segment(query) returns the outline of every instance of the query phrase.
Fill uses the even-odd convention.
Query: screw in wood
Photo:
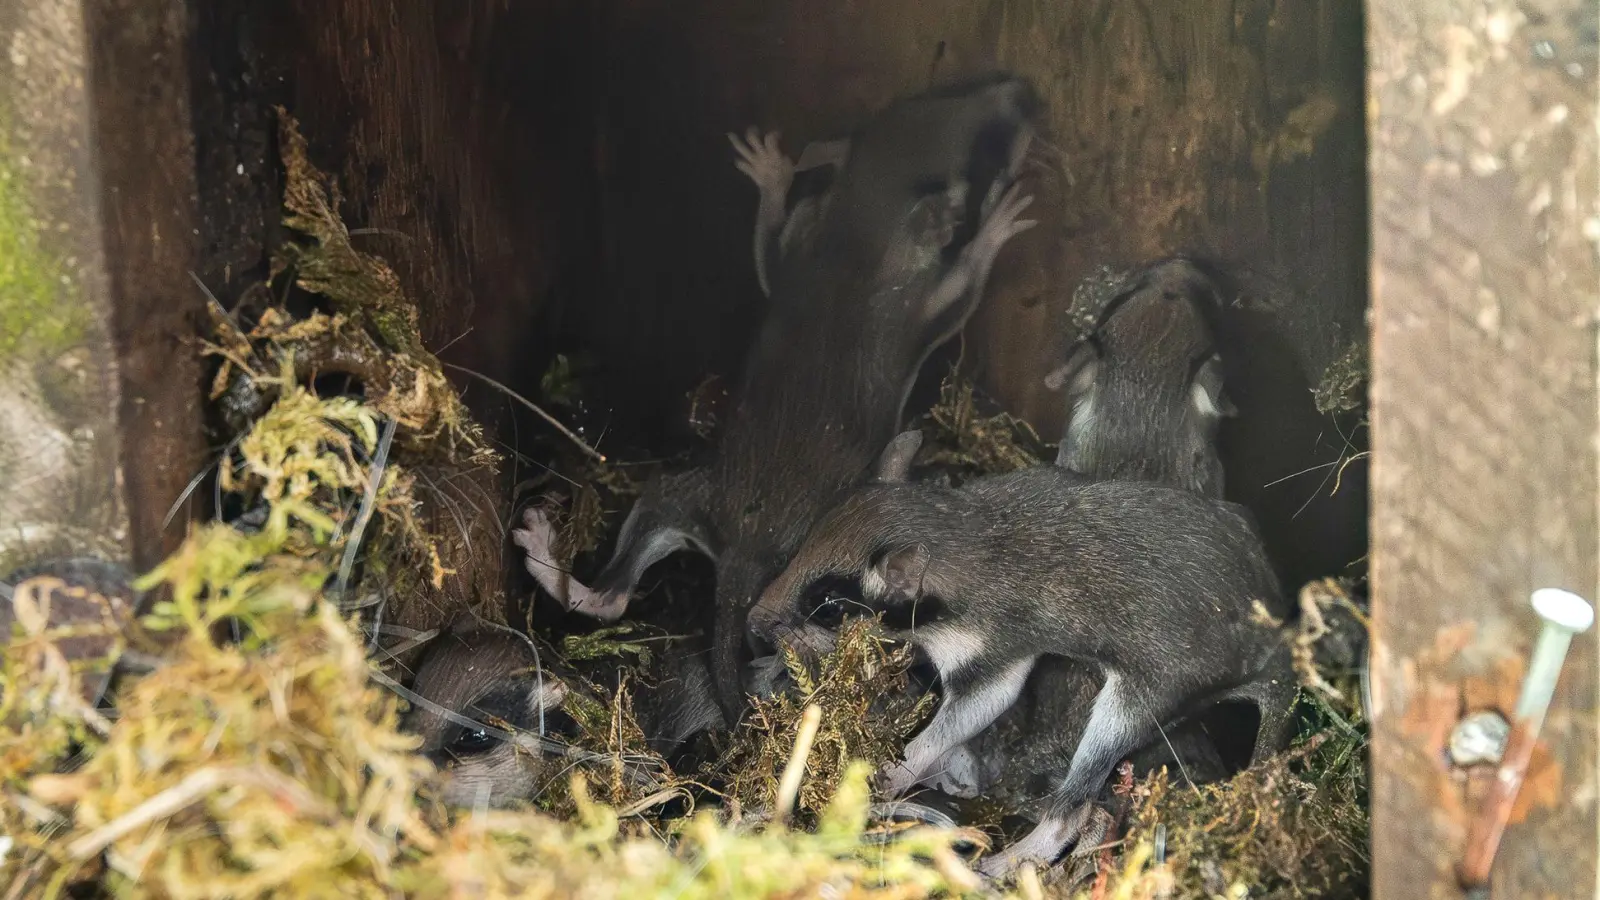
[[[1470,889],[1488,885],[1490,869],[1521,786],[1573,636],[1588,630],[1594,622],[1594,609],[1586,599],[1565,590],[1547,588],[1534,591],[1531,598],[1534,609],[1545,622],[1529,664],[1515,712],[1511,733],[1489,795],[1469,832],[1465,855],[1459,873],[1462,884]]]

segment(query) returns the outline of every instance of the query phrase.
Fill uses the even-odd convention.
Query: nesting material
[[[1367,374],[1370,369],[1367,342],[1363,339],[1352,342],[1339,357],[1330,364],[1319,382],[1313,389],[1313,396],[1318,411],[1327,414],[1346,413],[1364,409],[1366,405]]]
[[[919,455],[918,463],[942,469],[962,478],[1013,471],[1040,464],[1047,456],[1045,444],[1029,424],[1004,411],[985,409],[974,384],[953,369],[941,383],[939,402],[914,424],[924,430],[924,445]]]
[[[733,737],[730,748],[708,774],[728,779],[727,794],[746,809],[772,809],[778,802],[781,773],[800,734],[806,708],[815,707],[821,712],[793,809],[803,814],[817,814],[829,805],[854,761],[865,760],[877,765],[897,757],[906,741],[932,710],[933,695],[916,696],[910,692],[907,671],[913,658],[909,647],[892,645],[874,634],[872,619],[847,620],[833,649],[814,662],[789,649],[782,656],[794,690],[753,704],[754,709]]]
[[[71,883],[91,879],[121,895],[191,897],[585,896],[765,897],[831,893],[843,897],[925,897],[951,885],[931,859],[948,854],[949,837],[930,830],[905,835],[891,846],[863,848],[867,795],[863,767],[845,771],[814,832],[730,830],[708,812],[680,825],[674,840],[620,836],[618,811],[592,800],[581,777],[573,784],[574,818],[564,822],[535,811],[464,814],[453,825],[443,811],[419,800],[435,777],[431,765],[411,752],[417,741],[395,729],[398,698],[373,682],[360,635],[318,591],[330,569],[273,548],[271,538],[216,525],[198,532],[146,582],[172,593],[148,623],[178,637],[162,667],[123,686],[116,721],[101,733],[83,709],[58,700],[76,695],[73,677],[57,668],[9,665],[49,650],[49,634],[25,636],[6,648],[6,722],[24,720],[56,737],[6,774],[5,834],[17,841],[0,865],[0,881],[16,896],[56,896]],[[69,774],[52,774],[73,743],[84,762]],[[219,642],[225,622],[241,626],[243,642]]]

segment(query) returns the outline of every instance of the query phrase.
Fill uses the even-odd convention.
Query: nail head
[[[1594,608],[1588,601],[1574,593],[1556,588],[1536,589],[1532,594],[1532,604],[1537,613],[1548,622],[1575,633],[1581,633],[1588,630],[1594,622]]]
[[[1496,765],[1502,760],[1511,728],[1505,718],[1496,711],[1484,710],[1473,714],[1462,720],[1451,733],[1448,749],[1451,760],[1455,766],[1463,768],[1480,765]]]

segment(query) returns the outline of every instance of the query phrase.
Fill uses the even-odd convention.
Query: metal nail
[[[1561,589],[1542,589],[1532,592],[1532,606],[1545,623],[1532,656],[1515,711],[1510,736],[1491,791],[1469,833],[1465,856],[1459,873],[1462,884],[1469,888],[1487,885],[1490,870],[1551,701],[1573,636],[1588,630],[1594,622],[1594,610],[1588,600]]]

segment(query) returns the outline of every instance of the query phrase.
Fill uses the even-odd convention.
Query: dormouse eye
[[[479,756],[487,752],[492,748],[496,738],[488,733],[486,729],[480,727],[463,730],[447,748],[449,754],[458,758]]]
[[[816,581],[807,592],[804,611],[808,623],[826,628],[838,627],[847,613],[864,611],[861,605],[861,591],[859,581],[844,577],[828,577]]]
[[[821,597],[808,619],[811,622],[826,628],[835,628],[841,624],[849,603],[849,599],[836,592],[830,592]]]

